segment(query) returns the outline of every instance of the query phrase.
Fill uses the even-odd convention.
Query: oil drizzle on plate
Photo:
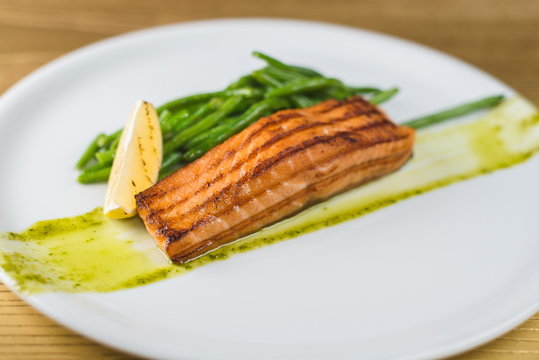
[[[514,98],[503,103],[483,118],[473,122],[448,125],[418,133],[413,159],[400,170],[381,179],[354,189],[308,209],[297,215],[180,266],[170,264],[155,246],[139,219],[113,220],[103,217],[101,207],[81,216],[37,222],[21,233],[8,232],[0,235],[0,264],[18,289],[26,293],[35,293],[53,291],[76,292],[106,292],[135,287],[178,275],[213,261],[225,259],[237,253],[247,251],[358,217],[404,199],[457,182],[517,164],[527,159],[539,149],[539,115],[534,107],[523,98]]]

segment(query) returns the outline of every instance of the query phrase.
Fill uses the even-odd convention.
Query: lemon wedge
[[[138,101],[134,107],[123,131],[119,142],[108,183],[108,187],[104,207],[104,215],[111,218],[126,218],[134,216],[137,212],[136,208],[135,195],[151,186],[157,181],[162,159],[162,136],[157,112],[151,103],[144,101]]]

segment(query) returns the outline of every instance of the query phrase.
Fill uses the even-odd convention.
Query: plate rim
[[[284,23],[305,26],[324,27],[329,29],[350,32],[387,39],[414,47],[464,66],[503,86],[510,92],[519,93],[504,82],[476,66],[438,49],[407,39],[377,31],[337,23],[281,17],[228,17],[171,23],[134,30],[102,39],[80,47],[61,55],[32,71],[7,89],[0,96],[0,109],[13,98],[17,98],[26,88],[50,72],[78,58],[92,53],[96,50],[106,50],[119,42],[136,40],[140,35],[149,35],[166,30],[179,30],[195,26],[215,25],[241,23],[247,24],[266,23]],[[59,309],[49,305],[47,301],[33,295],[26,295],[18,291],[14,282],[5,272],[0,270],[0,280],[14,293],[40,312],[73,331],[101,344],[135,356],[146,356],[152,358],[160,355],[153,349],[146,347],[133,348],[129,341],[120,342],[99,335],[97,331],[92,332],[78,326],[78,322],[67,318]],[[429,351],[411,356],[402,357],[401,359],[419,359],[442,358],[463,353],[493,340],[526,320],[539,310],[539,300],[534,304],[516,313],[497,325],[466,340],[440,346]],[[75,296],[78,294],[60,293],[53,293],[63,296]],[[107,318],[102,318],[107,322],[112,322]]]

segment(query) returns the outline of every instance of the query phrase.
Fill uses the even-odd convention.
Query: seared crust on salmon
[[[292,215],[309,206],[356,186],[380,177],[398,169],[411,157],[415,134],[413,129],[393,124],[382,111],[360,97],[353,97],[344,101],[330,100],[308,108],[281,111],[263,118],[211,150],[199,159],[164,179],[136,196],[138,212],[148,230],[158,245],[174,262],[184,263],[209,251]]]

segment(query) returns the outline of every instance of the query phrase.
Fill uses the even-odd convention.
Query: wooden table
[[[342,0],[228,0],[224,1],[182,0],[0,0],[0,93],[34,69],[67,52],[94,41],[127,31],[160,24],[209,18],[254,16],[299,18],[332,22],[376,30],[417,41],[452,54],[480,67],[512,86],[534,102],[539,105],[539,0],[370,0],[364,1]],[[132,357],[99,345],[66,329],[38,313],[19,299],[0,283],[0,359],[132,359]],[[487,345],[458,357],[458,359],[498,359],[521,360],[539,359],[539,313],[520,327]]]

